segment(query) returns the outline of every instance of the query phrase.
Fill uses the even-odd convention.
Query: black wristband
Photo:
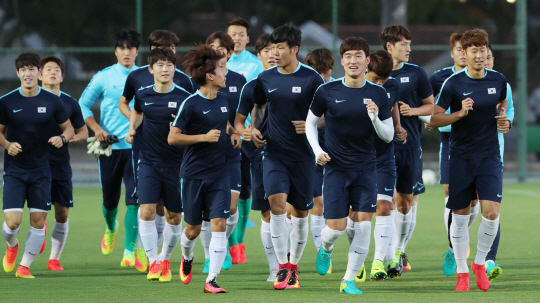
[[[509,129],[513,128],[512,127],[512,121],[510,120],[508,120],[509,124]]]
[[[60,135],[61,140],[62,138],[62,143],[65,144],[66,144],[67,141],[65,137],[66,136]]]

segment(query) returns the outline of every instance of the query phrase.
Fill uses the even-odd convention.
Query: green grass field
[[[47,261],[50,251],[50,233],[47,240],[47,248],[43,255],[37,257],[31,268],[31,273],[37,277],[33,280],[17,279],[14,272],[0,274],[1,301],[26,302],[201,302],[210,300],[224,302],[253,301],[294,302],[328,302],[335,299],[342,301],[389,302],[470,302],[474,301],[511,302],[540,302],[540,265],[537,254],[540,250],[539,224],[538,215],[540,198],[540,184],[505,184],[501,216],[502,234],[497,263],[501,264],[503,271],[502,276],[494,281],[489,292],[478,291],[471,271],[471,292],[457,294],[454,290],[456,276],[445,277],[442,272],[442,255],[447,249],[446,232],[443,223],[443,194],[441,186],[428,186],[427,191],[420,199],[416,230],[406,250],[413,269],[396,279],[379,282],[370,281],[357,285],[365,294],[358,296],[351,296],[339,293],[339,285],[346,268],[348,245],[345,235],[337,242],[333,256],[333,274],[319,277],[315,268],[316,250],[310,237],[300,265],[301,290],[274,291],[270,283],[265,282],[268,275],[268,268],[259,235],[260,214],[252,211],[251,220],[257,224],[257,228],[249,228],[246,234],[247,264],[233,265],[232,270],[222,271],[218,281],[229,293],[220,295],[203,294],[203,285],[206,275],[201,273],[204,256],[200,243],[196,244],[193,279],[190,285],[183,285],[178,278],[178,270],[181,257],[180,245],[172,256],[173,281],[169,283],[148,282],[145,275],[137,272],[134,268],[123,268],[119,266],[124,246],[123,227],[123,216],[126,206],[120,206],[119,219],[121,226],[114,252],[109,256],[103,256],[100,249],[100,243],[105,227],[101,211],[101,189],[75,189],[75,206],[70,213],[70,230],[66,246],[60,262],[66,270],[62,272],[47,271]],[[471,253],[470,264],[476,251],[476,233],[480,219],[471,227]],[[26,212],[18,239],[22,245],[28,231],[29,222]],[[372,260],[374,244],[372,240],[370,253],[367,259],[368,271]],[[52,211],[47,221],[51,230],[54,223]],[[17,262],[22,258],[23,249],[21,244]],[[3,241],[0,250],[6,248]],[[4,220],[2,211],[0,219]]]

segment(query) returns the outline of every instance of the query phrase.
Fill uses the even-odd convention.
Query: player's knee
[[[140,216],[141,220],[148,221],[155,219],[155,211],[151,209],[146,207],[142,207],[140,212]]]
[[[8,228],[12,230],[16,230],[20,226],[21,222],[20,222],[6,218],[5,222]]]
[[[231,215],[236,214],[236,213],[238,209],[237,205],[235,205],[231,204],[230,211],[230,213]]]
[[[496,210],[487,209],[482,212],[483,217],[489,220],[496,220],[499,216],[499,212]]]
[[[391,202],[387,201],[380,200],[377,202],[377,206],[376,215],[379,216],[388,216],[390,215],[391,207]]]
[[[264,211],[261,211],[261,216],[262,220],[266,223],[270,223],[271,215],[270,216],[270,211],[268,210]]]
[[[200,233],[201,229],[201,225],[195,226],[188,225],[185,230],[185,234],[186,236],[189,240],[193,240],[197,238]]]

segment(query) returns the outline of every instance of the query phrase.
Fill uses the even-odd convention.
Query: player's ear
[[[367,55],[366,60],[366,70],[368,65],[370,63],[370,59],[369,55]]]
[[[298,46],[294,46],[292,49],[292,53],[296,55],[298,53],[299,49],[299,47]]]
[[[149,67],[149,71],[152,75],[153,74],[153,70],[152,65],[149,65],[148,69]]]
[[[390,42],[386,42],[386,48],[388,52],[391,52],[393,50],[393,46],[395,46]]]

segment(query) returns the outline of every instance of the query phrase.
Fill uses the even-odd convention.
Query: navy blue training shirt
[[[30,97],[24,96],[20,88],[13,91],[5,95],[0,98],[0,124],[6,126],[7,134],[6,139],[10,142],[18,142],[21,146],[22,152],[15,156],[10,156],[5,149],[4,162],[4,167],[17,170],[31,169],[49,165],[49,156],[51,148],[55,148],[47,141],[52,137],[50,129],[53,121],[57,124],[65,123],[69,117],[59,96],[40,87],[36,96]]]
[[[255,103],[262,105],[268,103],[266,110],[268,112],[267,123],[267,134],[265,138],[267,141],[265,155],[278,157],[281,159],[292,161],[302,161],[313,160],[314,156],[305,134],[297,134],[292,121],[303,121],[305,120],[315,93],[318,87],[324,83],[322,77],[313,69],[299,62],[297,69],[292,74],[282,74],[278,66],[273,67],[261,73],[257,78],[257,83],[254,91]]]
[[[82,115],[81,109],[79,105],[78,101],[69,95],[61,91],[59,96],[62,101],[67,114],[74,128],[78,129],[86,125],[85,121]],[[62,164],[70,161],[70,157],[68,149],[68,142],[62,146],[62,147],[58,149],[54,147],[51,148],[49,162],[52,164]],[[52,131],[51,136],[60,136],[63,132],[56,121],[52,121],[51,126]]]
[[[213,100],[207,99],[199,90],[183,102],[172,125],[182,130],[182,133],[188,135],[195,135],[206,134],[211,130],[217,129],[221,131],[220,137],[218,142],[204,142],[186,146],[180,173],[180,177],[194,179],[203,179],[214,178],[228,174],[227,157],[226,153],[227,149],[227,145],[231,144],[229,137],[226,132],[229,113],[227,98],[225,94],[219,91]]]
[[[142,132],[145,142],[141,152],[145,159],[158,166],[169,166],[173,164],[181,165],[184,148],[183,146],[170,146],[168,143],[168,137],[170,129],[170,124],[175,119],[171,116],[177,114],[178,110],[185,99],[192,95],[180,86],[174,85],[168,93],[158,93],[155,89],[155,84],[145,88],[139,89],[135,96],[134,110],[144,115],[144,123],[142,129],[139,128],[138,132]]]
[[[430,82],[426,73],[422,68],[416,65],[408,63],[403,63],[401,67],[391,73],[391,77],[395,78],[399,84],[399,89],[397,101],[402,101],[407,104],[412,108],[417,108],[423,105],[422,99],[427,98],[433,94]],[[401,126],[407,131],[407,141],[404,145],[402,141],[394,140],[395,150],[405,150],[420,149],[420,143],[421,131],[423,124],[418,118],[417,116],[411,116],[409,117],[400,115]]]
[[[375,138],[375,146],[377,162],[379,164],[383,164],[388,161],[394,161],[394,151],[393,142],[387,143],[377,136]],[[383,85],[386,91],[387,97],[387,104],[384,108],[391,111],[392,108],[397,101],[396,97],[399,91],[399,84],[396,79],[390,77]]]
[[[238,113],[243,115],[250,118],[251,111],[253,110],[255,102],[254,95],[254,90],[257,83],[256,78],[246,83],[242,89],[240,98],[237,110]],[[260,161],[260,158],[254,153],[259,153],[263,152],[263,149],[259,149],[253,144],[248,144],[251,148],[249,151],[252,156],[252,164],[256,161]],[[266,137],[267,131],[267,125],[266,121],[267,119],[268,111],[265,111],[263,118],[259,127],[259,131],[260,131],[263,137]],[[248,122],[249,118],[245,121]]]
[[[317,116],[325,115],[325,139],[326,151],[332,160],[325,165],[336,170],[343,170],[347,171],[375,169],[376,157],[374,146],[374,140],[377,136],[371,120],[368,115],[367,106],[368,102],[374,102],[379,108],[378,116],[381,122],[391,117],[391,106],[389,106],[388,97],[384,88],[366,80],[363,86],[359,88],[351,88],[346,85],[344,79],[340,81],[333,81],[320,86],[315,95],[310,110]]]
[[[440,92],[443,84],[449,76],[450,77],[454,72],[455,74],[455,66],[450,66],[437,71],[433,73],[429,80],[433,91],[433,95],[437,97]]]
[[[507,91],[507,85],[506,78],[500,73],[486,68],[484,78],[475,79],[470,76],[466,68],[449,77],[444,84],[435,105],[442,107],[445,110],[449,108],[451,113],[462,110],[462,100],[470,98],[474,101],[473,110],[469,111],[468,115],[452,124],[451,137],[450,156],[462,159],[476,159],[490,157],[500,157],[500,153],[498,137],[497,124],[495,117],[497,114],[497,104],[506,99]]]
[[[229,116],[228,120],[230,124],[234,127],[234,122],[236,114],[235,108],[237,110],[239,103],[240,97],[243,86],[246,84],[246,80],[244,76],[238,73],[228,69],[226,75],[226,88],[221,89],[220,92],[223,92],[227,97],[229,111]],[[235,149],[231,143],[227,149],[227,156],[231,159],[241,160],[241,154],[240,149]],[[226,135],[228,136],[230,143],[230,136]]]

